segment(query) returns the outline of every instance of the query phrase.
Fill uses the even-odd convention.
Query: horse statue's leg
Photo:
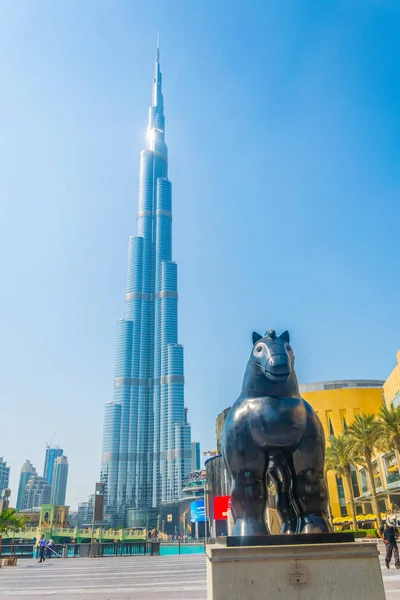
[[[274,485],[276,492],[276,508],[282,523],[281,534],[292,534],[296,533],[297,520],[297,516],[293,506],[291,488],[293,475],[290,469],[285,456],[280,452],[270,454],[267,475],[271,480]]]
[[[293,490],[294,498],[299,507],[299,513],[297,527],[297,533],[323,533],[333,531],[328,516],[328,507],[329,497],[324,475],[325,441],[322,425],[318,417],[309,404],[305,402],[307,410],[307,427],[306,432],[298,448],[293,455],[293,463],[295,475]]]
[[[267,499],[266,475],[267,457],[262,449],[247,447],[245,452],[233,452],[226,461],[230,472],[232,481],[231,492],[231,508],[235,522],[233,536],[261,535],[269,534],[265,521],[265,515]]]

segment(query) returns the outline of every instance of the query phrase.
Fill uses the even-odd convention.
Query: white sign
[[[306,584],[306,575],[304,570],[300,569],[296,569],[296,570],[291,572],[290,575],[290,583],[294,585]]]

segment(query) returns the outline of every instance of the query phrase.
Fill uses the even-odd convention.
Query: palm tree
[[[12,509],[4,509],[0,514],[0,557],[1,555],[1,551],[3,534],[7,533],[9,529],[10,523],[10,519],[12,515]]]
[[[24,527],[28,519],[26,516],[22,516],[18,515],[15,509],[8,508],[3,510],[0,514],[0,556],[1,554],[2,538],[5,533],[9,532],[13,532],[13,541],[16,532]]]
[[[359,462],[359,458],[355,452],[355,446],[349,436],[345,435],[338,435],[337,437],[331,436],[329,439],[330,444],[327,448],[326,453],[325,467],[326,471],[333,471],[337,477],[344,478],[346,489],[346,496],[348,497],[350,508],[350,513],[354,530],[358,530],[358,525],[356,517],[356,511],[354,499],[354,494],[351,477],[351,466],[355,463]]]
[[[19,531],[24,528],[27,523],[29,519],[26,515],[18,515],[16,510],[12,509],[14,512],[10,519],[9,531],[13,534],[12,538],[11,555],[14,554],[14,546],[15,534]]]
[[[400,456],[400,407],[395,408],[390,404],[390,408],[384,403],[381,408],[378,417],[377,427],[379,436],[378,445],[380,450],[387,451],[396,450]]]
[[[347,433],[353,441],[355,453],[359,456],[359,463],[364,464],[367,470],[370,487],[373,511],[376,516],[378,527],[382,527],[382,521],[378,502],[372,464],[372,459],[375,449],[379,444],[379,429],[377,420],[375,415],[362,413],[355,416],[354,421],[348,429]]]

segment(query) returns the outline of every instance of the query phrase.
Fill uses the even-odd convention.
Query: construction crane
[[[56,431],[54,430],[53,434],[50,440],[51,441],[46,442],[46,447],[50,448],[56,435]]]
[[[203,455],[217,456],[216,455],[218,454],[218,450],[210,450],[208,451],[203,451]]]

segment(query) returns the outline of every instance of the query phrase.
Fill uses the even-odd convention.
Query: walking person
[[[51,538],[47,543],[46,549],[47,548],[46,558],[50,558],[54,550],[54,542]]]
[[[395,514],[386,517],[386,524],[384,528],[382,527],[378,530],[378,534],[386,545],[386,551],[385,564],[387,569],[391,568],[390,567],[390,563],[393,553],[394,555],[395,567],[400,570],[400,563],[399,552],[398,548],[397,541],[399,534],[397,526],[397,521]]]
[[[45,561],[46,541],[46,540],[43,534],[42,534],[40,539],[38,543],[39,547],[39,554],[40,558],[39,563],[41,563]]]

